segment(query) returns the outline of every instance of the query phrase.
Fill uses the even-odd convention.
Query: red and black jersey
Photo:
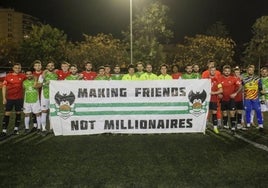
[[[214,92],[218,91],[220,87],[221,88],[222,88],[222,84],[221,83],[217,77],[212,77],[210,78],[211,82],[211,91]],[[210,101],[213,102],[218,102],[218,94],[213,94],[215,95],[211,95]]]
[[[243,101],[243,90],[242,90],[238,93],[237,94],[234,99],[237,103],[238,102]],[[236,77],[239,82],[242,83],[242,82],[241,78],[237,77]],[[238,90],[240,86],[238,85],[236,89],[236,92]]]
[[[65,72],[62,70],[57,70],[56,73],[58,76],[58,80],[65,80],[65,78],[71,74],[69,71]]]
[[[97,75],[97,73],[92,71],[88,72],[87,71],[83,71],[81,74],[83,75],[83,79],[86,80],[94,80]]]
[[[16,99],[22,99],[23,97],[23,88],[22,84],[23,82],[26,78],[25,74],[19,73],[20,74],[10,73],[8,74],[7,74],[3,83],[3,87],[4,85],[7,89],[6,98],[9,99],[15,100]]]
[[[220,79],[221,85],[222,83],[223,92],[223,96],[222,101],[229,101],[231,99],[230,96],[232,94],[236,92],[238,88],[239,86],[240,88],[241,83],[242,82],[235,77],[233,76],[221,76]]]

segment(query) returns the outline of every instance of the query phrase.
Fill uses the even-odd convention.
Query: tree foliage
[[[259,18],[258,18],[252,27],[253,36],[250,41],[250,42],[246,44],[246,48],[245,52],[244,61],[249,64],[254,64],[258,62],[260,60],[263,62],[267,62],[268,60],[268,16],[263,16]]]
[[[185,37],[185,41],[184,44],[178,44],[178,52],[176,56],[176,61],[181,63],[184,67],[187,64],[191,64],[198,63],[200,67],[206,67],[207,61],[212,59],[216,61],[219,66],[221,66],[225,64],[232,64],[233,62],[234,51],[235,43],[232,39],[228,38],[224,38],[212,36],[201,35],[197,35],[194,37]]]
[[[14,42],[13,40],[8,40],[7,38],[4,38],[0,39],[0,60],[1,66],[9,66],[10,64],[11,63],[17,61],[17,51],[19,44]]]
[[[24,39],[19,49],[19,58],[23,65],[28,65],[32,63],[35,59],[40,59],[41,61],[54,60],[57,64],[61,61],[66,59],[66,54],[65,56],[66,50],[67,37],[63,32],[56,28],[54,28],[49,25],[42,25],[40,26],[32,26],[32,30],[27,38]]]
[[[146,7],[138,14],[135,17],[132,24],[133,26],[133,55],[134,61],[142,60],[146,62],[147,61],[152,63],[156,65],[160,62],[164,62],[164,56],[162,52],[163,48],[161,44],[164,43],[168,43],[173,36],[173,32],[169,28],[172,23],[171,22],[167,15],[169,8],[159,2],[155,2]],[[123,32],[126,42],[129,47],[129,35],[130,35],[129,31],[125,31],[127,32]]]
[[[229,36],[229,32],[226,26],[227,25],[224,25],[221,21],[217,21],[217,22],[213,24],[210,26],[209,27],[206,32],[205,34],[209,36],[213,36],[217,37],[226,38]]]
[[[67,50],[67,56],[69,61],[78,64],[79,68],[83,68],[83,63],[81,63],[85,60],[90,60],[95,66],[99,66],[107,64],[113,66],[116,64],[122,65],[126,60],[127,56],[127,53],[123,44],[119,39],[114,39],[112,35],[111,34],[107,35],[101,33],[95,36],[91,36],[84,34],[84,40],[80,42],[76,42],[75,44],[69,43]]]

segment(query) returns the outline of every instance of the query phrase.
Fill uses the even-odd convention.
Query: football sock
[[[29,129],[29,127],[30,117],[28,116],[27,118],[25,115],[24,121],[25,125],[25,129]]]

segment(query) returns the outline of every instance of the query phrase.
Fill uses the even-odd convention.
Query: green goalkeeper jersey
[[[268,100],[268,77],[263,77],[261,78],[263,90],[266,92],[264,95],[265,100]]]
[[[34,83],[35,83],[34,79],[30,80],[26,79],[28,80],[23,81],[24,95],[24,102],[29,103],[33,103],[37,102],[39,98],[39,94],[38,89],[34,88]]]

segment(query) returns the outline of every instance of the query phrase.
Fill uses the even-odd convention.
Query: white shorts
[[[49,99],[44,98],[44,97],[45,96],[41,95],[41,110],[43,111],[44,110],[48,110],[50,105]]]
[[[268,101],[266,100],[265,99],[265,104],[261,104],[261,111],[263,112],[267,112],[268,110]]]
[[[37,114],[41,112],[41,108],[39,100],[35,103],[28,103],[24,102],[23,108],[23,112],[27,114],[30,113],[32,113]]]

